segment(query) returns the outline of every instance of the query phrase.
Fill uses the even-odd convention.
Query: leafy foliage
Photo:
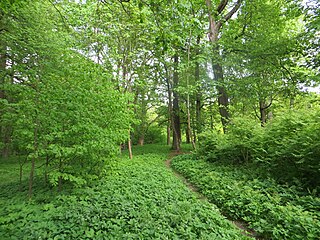
[[[215,161],[241,163],[253,163],[271,174],[268,174],[282,183],[287,182],[291,184],[301,184],[305,189],[310,188],[315,189],[319,184],[319,160],[320,155],[319,150],[319,115],[320,111],[316,108],[312,110],[308,108],[303,108],[299,110],[289,110],[276,117],[264,128],[259,127],[258,123],[252,120],[235,118],[229,128],[228,134],[222,134],[215,132],[207,132],[202,135],[200,139],[200,146],[198,152],[199,157],[211,161]]]
[[[133,119],[132,112],[127,106],[131,96],[117,91],[115,85],[111,80],[113,76],[102,67],[86,57],[72,46],[78,38],[70,34],[71,29],[66,29],[56,6],[46,1],[34,2],[28,1],[19,8],[12,2],[12,13],[5,13],[4,18],[12,19],[11,30],[4,33],[3,37],[10,63],[5,71],[6,78],[13,78],[3,84],[7,100],[0,103],[6,108],[1,118],[3,126],[11,129],[10,143],[13,150],[20,155],[28,155],[28,160],[39,161],[46,159],[46,174],[51,184],[56,185],[64,180],[78,184],[83,184],[86,180],[97,177],[107,158],[113,157],[118,151],[118,145],[128,139],[128,130]],[[39,12],[48,12],[48,17],[43,15],[38,16]]]
[[[198,200],[171,171],[166,168],[163,162],[167,154],[167,148],[160,147],[144,148],[143,153],[132,160],[124,158],[112,161],[104,170],[105,174],[104,178],[96,182],[93,186],[75,190],[70,194],[59,196],[55,200],[43,203],[39,206],[33,202],[5,202],[0,218],[0,237],[6,239],[37,239],[41,238],[102,239],[122,239],[126,238],[143,239],[165,238],[172,239],[248,239],[232,226],[219,212],[214,206],[205,202]],[[163,153],[158,154],[161,148]],[[140,147],[136,152],[142,151]]]
[[[265,237],[273,239],[317,239],[320,233],[319,205],[320,199],[315,197],[299,197],[297,191],[292,188],[282,187],[276,184],[274,180],[259,178],[259,171],[255,174],[253,169],[248,169],[244,167],[229,165],[224,165],[218,162],[214,163],[209,163],[203,160],[197,160],[190,155],[174,157],[172,165],[175,169],[184,175],[194,184],[199,188],[201,192],[220,208],[222,212],[228,215],[234,219],[242,219],[249,223],[252,228]]]

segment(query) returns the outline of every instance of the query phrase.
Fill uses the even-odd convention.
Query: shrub
[[[285,183],[300,185],[306,189],[311,188],[315,188],[320,185],[320,160],[320,111],[301,110],[299,111],[288,111],[277,117],[264,128],[259,127],[258,123],[247,119],[234,119],[230,125],[227,134],[223,134],[215,132],[205,132],[199,138],[200,143],[197,157],[211,161],[216,161],[240,163],[255,163],[280,182]]]
[[[257,138],[261,136],[262,131],[258,123],[249,119],[235,118],[229,126],[227,134],[223,134],[216,132],[206,132],[200,135],[199,138],[200,146],[198,151],[198,155],[208,160],[213,161],[217,161],[221,160],[226,161],[231,161],[239,163],[251,161],[253,156],[256,151],[260,146],[260,141],[257,141]]]

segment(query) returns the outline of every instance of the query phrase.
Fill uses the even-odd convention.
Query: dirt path
[[[168,157],[168,158],[165,162],[165,164],[169,169],[173,171],[174,175],[182,181],[191,191],[195,193],[199,200],[210,202],[203,194],[201,194],[198,188],[187,180],[187,179],[172,168],[171,165],[172,158],[178,155],[185,154],[189,154],[187,153],[171,152]],[[263,239],[258,237],[256,232],[248,227],[248,226],[245,222],[236,220],[236,221],[228,219],[231,223],[241,230],[243,235],[254,238],[258,240],[262,240]]]

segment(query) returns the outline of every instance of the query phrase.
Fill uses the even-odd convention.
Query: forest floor
[[[223,239],[227,240],[234,239],[253,239],[245,235],[222,215],[216,206],[203,199],[199,199],[194,192],[187,188],[180,177],[164,164],[168,156],[169,148],[164,145],[138,147],[134,149],[134,159],[130,160],[124,153],[119,159],[110,162],[106,168],[103,178],[95,181],[90,186],[69,188],[59,193],[53,193],[52,189],[36,186],[32,200],[28,201],[26,197],[28,188],[23,188],[22,192],[17,191],[18,184],[18,177],[15,184],[9,183],[0,186],[0,239],[135,239]]]
[[[117,159],[109,160],[100,179],[96,179],[86,186],[76,186],[66,184],[61,193],[54,187],[43,186],[43,173],[39,162],[32,201],[27,199],[29,162],[23,165],[24,175],[21,186],[19,188],[19,160],[0,161],[1,178],[0,187],[0,239],[166,239],[215,239],[224,240],[258,239],[257,234],[241,221],[234,221],[234,219],[248,219],[255,230],[268,239],[319,239],[319,198],[295,195],[294,190],[281,188],[273,182],[249,177],[248,172],[238,166],[225,166],[200,160],[192,159],[190,147],[184,147],[182,153],[171,152],[167,145],[147,145],[142,147],[134,147],[134,158],[130,161],[125,151]]]
[[[172,170],[174,175],[184,183],[186,187],[196,195],[199,200],[205,201],[211,204],[208,198],[202,194],[198,188],[184,177],[184,176],[179,173],[174,169],[171,166],[172,159],[177,156],[184,154],[190,154],[190,152],[183,152],[171,151],[169,154],[168,158],[165,162],[166,167]],[[252,229],[248,227],[248,224],[243,221],[239,220],[232,220],[228,219],[232,224],[240,230],[243,235],[256,239],[263,239],[262,237],[258,237],[258,234]]]

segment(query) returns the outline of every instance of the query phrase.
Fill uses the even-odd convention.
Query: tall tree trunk
[[[171,143],[171,125],[170,116],[168,117],[167,130],[167,145],[170,145]]]
[[[179,82],[178,68],[179,58],[177,52],[174,56],[174,64],[173,83],[173,107],[172,111],[173,119],[173,142],[172,146],[173,150],[180,151],[181,137],[181,132],[180,115],[179,98],[179,94],[177,90],[177,89]]]
[[[29,199],[31,199],[33,190],[33,183],[35,168],[35,163],[37,158],[38,150],[38,133],[39,123],[38,118],[39,117],[35,116],[34,130],[33,143],[33,148],[34,154],[31,161],[31,166],[29,180],[29,189],[28,193]],[[34,101],[37,102],[37,101],[38,100]]]
[[[210,129],[213,130],[214,129],[213,118],[213,117],[212,102],[210,101],[209,109],[210,111]]]
[[[196,130],[197,136],[200,132],[201,134],[202,128],[201,111],[201,99],[202,97],[200,84],[200,66],[199,62],[196,62],[195,69],[195,74],[196,90],[197,88],[196,95]],[[196,143],[196,136],[194,136],[194,139]]]
[[[0,134],[3,147],[1,151],[2,157],[6,158],[9,154],[9,145],[11,137],[11,129],[10,127],[4,119],[5,109],[5,107],[1,106],[0,113]],[[1,46],[0,53],[0,99],[6,99],[6,94],[4,89],[6,74],[6,45],[2,42],[4,41],[0,41],[0,48]]]
[[[213,63],[213,67],[214,79],[216,83],[218,92],[218,97],[219,111],[224,131],[226,131],[227,124],[229,119],[228,102],[228,97],[227,92],[224,85],[222,67],[218,60],[219,56],[219,51],[218,44],[220,30],[223,24],[229,20],[238,10],[241,6],[242,0],[238,0],[230,10],[224,16],[224,11],[227,7],[229,1],[225,0],[221,0],[218,6],[214,9],[212,5],[212,0],[206,0],[206,4],[208,12],[209,24],[209,40],[212,45],[213,49],[213,55],[216,59]]]
[[[141,112],[138,113],[140,121],[140,125],[139,125],[137,130],[138,130],[139,137],[138,138],[138,145],[143,146],[144,144],[145,137],[148,126],[147,128],[147,102],[145,98],[145,94],[146,95],[144,90],[142,90],[140,94],[141,94],[141,105],[140,103],[141,108]],[[136,104],[137,106],[137,103]]]
[[[185,128],[186,132],[185,130],[186,136],[186,143],[189,144],[191,143],[190,135],[190,131],[188,125],[186,129]]]
[[[124,92],[131,92],[131,89],[130,82],[128,79],[127,57],[127,53],[124,52],[123,54],[122,67],[122,74],[123,86]],[[127,143],[128,147],[129,159],[131,159],[133,158],[132,149],[132,144],[131,133],[131,129],[130,131],[131,126],[129,126],[128,133],[128,138]],[[130,101],[128,101],[128,109],[130,105]]]
[[[267,111],[267,110],[272,104],[272,99],[268,105],[265,100],[260,100],[259,102],[260,118],[261,126],[264,127],[267,121],[268,116]]]
[[[128,145],[129,159],[132,159],[133,157],[132,148],[131,133],[129,129],[128,133],[129,133],[128,141]]]
[[[188,47],[188,53],[187,70],[186,74],[187,84],[187,99],[186,103],[187,111],[187,133],[186,135],[187,143],[192,143],[193,149],[197,148],[196,147],[195,144],[195,140],[191,127],[191,121],[190,104],[190,100],[189,83],[189,74],[190,58],[190,42],[192,35],[191,29],[190,31],[190,35]]]
[[[5,76],[6,66],[6,50],[5,46],[1,40],[0,42],[1,46],[0,53],[0,84],[1,84],[0,91],[0,99],[4,99],[5,97],[4,89],[3,88]]]
[[[215,80],[217,84],[218,96],[218,101],[219,111],[221,118],[221,120],[223,127],[224,132],[226,132],[226,128],[229,120],[228,101],[228,96],[225,87],[222,85],[224,85],[223,74],[221,65],[217,64],[214,64],[213,66],[214,76],[214,80]]]
[[[170,145],[171,143],[171,131],[173,128],[173,121],[172,98],[172,85],[170,82],[170,75],[166,64],[164,62],[164,66],[166,75],[165,79],[167,88],[168,100],[168,117],[167,134],[167,145]]]

